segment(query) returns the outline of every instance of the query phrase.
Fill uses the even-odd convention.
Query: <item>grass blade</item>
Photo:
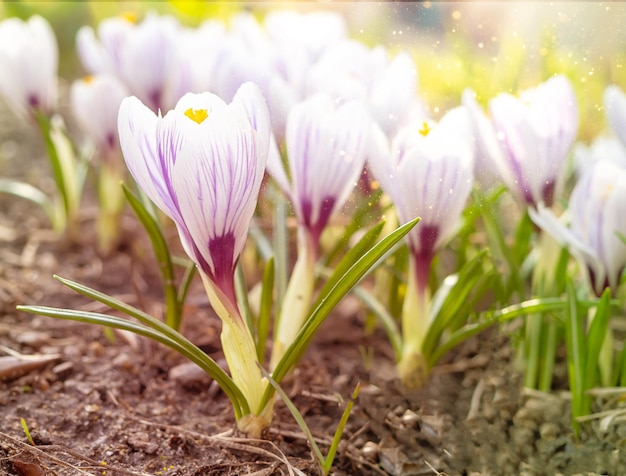
[[[179,330],[181,323],[181,315],[182,313],[181,304],[175,282],[175,275],[172,261],[167,244],[157,221],[154,217],[146,208],[138,197],[134,195],[132,191],[122,184],[124,194],[131,207],[147,233],[152,245],[162,277],[166,310],[165,322],[174,329]]]
[[[352,409],[359,393],[360,385],[359,387],[358,383],[350,399],[347,403],[342,414],[341,418],[336,430],[330,447],[324,464],[324,474],[329,474],[332,467],[339,444]]]

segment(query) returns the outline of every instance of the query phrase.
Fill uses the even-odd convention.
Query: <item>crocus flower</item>
[[[55,110],[57,103],[57,84],[58,50],[55,36],[48,22],[40,16],[34,15],[27,22],[17,18],[10,18],[0,22],[0,89],[0,93],[18,116],[25,118],[30,114],[39,112],[48,116]]]
[[[445,243],[452,237],[472,187],[474,151],[466,109],[460,107],[451,110],[437,123],[412,124],[400,130],[393,140],[390,147],[383,132],[377,128],[370,148],[369,167],[382,188],[391,198],[401,222],[405,223],[420,215],[421,221],[407,236],[409,249],[411,254],[409,281],[402,314],[403,349],[398,369],[404,384],[410,388],[422,385],[428,370],[420,350],[430,323],[430,301],[428,277],[433,258]]]
[[[268,111],[258,88],[251,83],[245,83],[238,91],[230,105],[211,93],[187,94],[180,99],[175,108],[162,117],[156,115],[136,97],[125,98],[121,104],[118,123],[121,147],[130,172],[147,196],[175,222],[185,251],[198,267],[213,307],[222,320],[222,345],[233,379],[247,399],[252,413],[238,422],[240,429],[251,435],[258,435],[271,419],[271,409],[259,407],[266,383],[258,370],[254,341],[238,309],[234,287],[235,267],[246,240],[248,228],[256,205],[268,153],[270,130]]]
[[[622,273],[626,265],[626,244],[623,240],[626,234],[626,169],[610,161],[599,161],[591,168],[585,172],[573,189],[569,202],[568,213],[564,217],[570,222],[568,227],[551,210],[544,207],[530,211],[530,216],[536,224],[549,233],[563,245],[567,245],[572,253],[587,271],[591,288],[599,297],[607,286],[616,294]]]
[[[125,85],[113,75],[105,74],[101,74],[94,76],[88,76],[73,82],[70,93],[70,101],[73,113],[79,125],[105,158],[111,153],[116,153],[119,148],[119,141],[117,127],[117,121],[120,104],[124,98],[130,95]]]
[[[173,92],[174,88],[179,91],[180,71],[179,39],[180,25],[174,17],[148,14],[142,22],[136,24],[134,19],[127,16],[110,18],[101,22],[98,28],[98,37],[91,26],[84,26],[77,32],[76,43],[77,51],[83,65],[89,74],[107,73],[115,75],[126,84],[131,93],[136,96],[154,111],[169,109],[178,99]]]
[[[337,101],[356,99],[363,100],[368,104],[372,117],[387,134],[392,137],[405,122],[409,109],[419,102],[417,98],[417,71],[414,61],[407,52],[401,52],[392,58],[384,47],[380,46],[371,49],[359,41],[346,39],[328,47],[308,73],[307,91],[309,95],[320,91],[329,94]]]
[[[124,84],[113,75],[100,74],[95,76],[88,76],[74,82],[71,87],[70,101],[73,113],[79,125],[96,147],[97,155],[100,160],[97,177],[99,201],[100,207],[97,220],[98,249],[105,256],[116,246],[119,236],[119,220],[125,202],[122,189],[119,184],[124,179],[123,166],[117,128],[117,120],[120,104],[129,94]]]
[[[464,95],[464,102],[475,117],[477,139],[483,142],[483,150],[493,154],[491,158],[497,165],[501,176],[507,186],[517,199],[531,207],[537,207],[540,202],[548,206],[552,205],[565,161],[576,137],[578,124],[578,115],[575,95],[569,82],[564,76],[555,76],[533,89],[526,90],[517,97],[507,93],[501,93],[489,102],[492,128],[487,126],[477,115],[477,106],[471,104],[474,95],[468,94]]]
[[[291,200],[298,223],[298,258],[282,306],[283,312],[279,319],[278,330],[272,356],[274,365],[284,350],[293,340],[304,320],[312,296],[315,272],[314,268],[317,257],[320,236],[333,213],[343,206],[357,182],[365,162],[365,147],[371,124],[366,106],[358,101],[349,101],[337,106],[328,95],[318,94],[294,106],[287,120],[286,144],[291,181],[288,180],[278,154],[272,154],[268,161],[268,170]]]
[[[610,85],[605,89],[604,98],[604,104],[608,121],[613,131],[625,146],[626,144],[626,95],[617,85]]]

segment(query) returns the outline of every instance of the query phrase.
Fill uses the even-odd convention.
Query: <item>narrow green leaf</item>
[[[257,354],[258,360],[262,365],[265,360],[271,316],[273,302],[274,280],[274,258],[270,257],[266,264],[263,276],[262,283],[261,301],[258,321],[257,338]]]
[[[365,304],[378,320],[383,327],[388,337],[393,349],[396,362],[400,360],[402,349],[402,336],[396,321],[378,299],[372,294],[360,286],[355,286],[352,292],[360,300]]]
[[[75,291],[85,296],[102,303],[125,314],[138,320],[144,324],[186,347],[189,351],[201,359],[210,358],[196,346],[177,331],[166,324],[138,309],[123,302],[89,287],[55,275],[54,278]],[[245,414],[250,412],[247,401],[243,396],[230,377],[211,359],[215,367],[215,374],[210,374],[213,379],[217,381],[221,388],[231,387],[229,390],[230,394],[241,395],[243,400],[240,404],[242,408],[246,409]]]
[[[334,269],[332,274],[325,282],[321,289],[315,302],[311,308],[313,309],[319,305],[321,301],[325,299],[329,292],[333,289],[336,284],[346,273],[363,255],[366,251],[372,247],[378,238],[384,226],[384,222],[380,222],[369,230],[359,241],[354,247],[350,249]]]
[[[314,306],[312,311],[293,342],[286,351],[277,366],[273,374],[274,379],[280,383],[285,376],[306,349],[319,327],[332,310],[339,302],[363,277],[368,272],[376,266],[397,243],[421,220],[417,218],[399,227],[365,253],[360,252],[361,256],[349,269],[336,279],[329,278],[335,282],[332,288],[323,293]],[[271,395],[271,388],[268,388],[265,393],[262,405],[267,404]],[[355,249],[360,248],[358,243],[349,254]],[[338,266],[338,269],[342,266],[343,260]],[[363,239],[368,239],[369,232]]]
[[[358,396],[360,387],[358,383],[350,399],[347,403],[335,432],[331,445],[324,464],[324,474],[326,475],[330,473],[341,438],[346,425],[355,402]]]
[[[48,117],[41,113],[37,112],[35,116],[45,142],[46,149],[50,162],[53,175],[58,192],[61,196],[64,210],[67,215],[72,206],[68,192],[68,186],[67,182],[69,179],[66,175],[59,156],[51,136],[51,132],[52,126]]]
[[[26,422],[24,418],[20,418],[20,423],[22,427],[26,437],[31,446],[36,446],[32,437],[30,431]]]
[[[440,339],[442,335],[448,327],[459,328],[459,322],[454,323],[455,320],[467,320],[470,311],[467,307],[469,294],[474,289],[477,282],[483,275],[482,270],[484,257],[488,254],[486,250],[483,250],[466,263],[458,273],[458,279],[448,294],[438,314],[432,320],[423,342],[422,349],[423,355],[427,356],[432,354],[439,344]],[[465,313],[461,310],[465,307]]]
[[[608,331],[611,313],[610,300],[610,289],[606,288],[601,297],[592,320],[589,326],[587,335],[586,352],[584,359],[583,391],[585,392],[590,389],[596,386],[598,381],[599,367],[599,359],[602,347]],[[583,397],[584,401],[581,410],[584,414],[590,413],[592,401],[590,395],[584,394]]]
[[[157,261],[161,274],[166,305],[166,311],[165,322],[172,328],[177,330],[180,328],[182,317],[182,311],[181,302],[179,298],[172,261],[168,246],[157,221],[154,217],[146,208],[142,202],[129,188],[122,184],[124,194],[134,212],[149,236]]]
[[[273,389],[273,390],[277,392],[289,410],[307,439],[316,458],[321,469],[325,469],[325,459],[321,452],[314,437],[302,415],[277,382],[260,364],[259,367],[263,375],[268,381]]]
[[[289,255],[289,245],[287,221],[287,205],[284,197],[282,193],[274,188],[272,188],[272,197],[274,201],[273,245],[273,254],[275,258],[275,280],[276,302],[275,316],[277,316],[273,326],[278,327],[278,320],[281,313],[281,308],[285,295],[288,283]]]
[[[569,386],[572,397],[572,427],[576,437],[578,437],[580,432],[580,425],[576,420],[577,417],[582,415],[582,408],[584,393],[584,371],[585,345],[583,327],[578,311],[578,305],[575,288],[570,279],[566,284],[567,296],[566,319],[565,323],[567,355]]]
[[[195,276],[197,269],[196,265],[192,261],[188,260],[185,266],[185,270],[178,289],[177,296],[178,309],[180,309],[181,315],[188,291],[193,278]]]
[[[340,240],[338,240],[333,248],[329,251],[324,259],[325,266],[328,266],[342,251],[347,245],[351,237],[359,230],[364,228],[364,222],[372,208],[379,200],[382,193],[382,189],[378,189],[370,196],[363,200],[361,205],[352,216],[350,223],[344,228],[344,232]]]
[[[533,299],[498,310],[480,313],[479,318],[474,322],[466,325],[460,329],[452,333],[442,342],[433,351],[429,358],[428,363],[432,367],[447,353],[462,342],[486,329],[494,324],[506,322],[515,318],[533,313],[543,313],[553,311],[563,310],[566,304],[565,300],[558,298],[542,298],[540,299]]]
[[[27,183],[6,179],[0,178],[0,192],[11,194],[30,201],[40,206],[45,211],[52,223],[54,223],[56,218],[55,215],[54,203],[52,201],[47,195],[37,188]]]
[[[171,332],[171,336],[154,329],[129,321],[123,318],[92,312],[63,309],[41,306],[17,306],[17,310],[50,317],[116,328],[132,332],[149,338],[167,346],[178,352],[201,367],[204,371],[214,379],[227,395],[231,401],[237,418],[250,412],[245,398],[241,392],[234,384],[231,379],[221,367],[206,354],[190,342],[167,326],[152,318],[155,321]]]

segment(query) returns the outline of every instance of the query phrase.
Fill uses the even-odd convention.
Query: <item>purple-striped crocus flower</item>
[[[137,184],[156,205],[175,222],[185,251],[198,267],[213,307],[222,320],[222,345],[234,382],[246,397],[252,413],[239,420],[239,428],[250,435],[257,435],[271,420],[271,406],[259,408],[266,384],[259,371],[254,341],[238,309],[234,286],[235,267],[246,240],[250,222],[255,209],[267,159],[270,136],[269,115],[260,91],[253,83],[244,83],[229,104],[211,93],[194,94],[188,93],[179,100],[175,108],[162,117],[156,115],[136,97],[126,98],[121,104],[118,121],[121,148],[127,165]]]
[[[552,205],[565,161],[577,135],[578,115],[576,100],[572,86],[564,76],[555,76],[535,88],[524,91],[517,97],[507,93],[501,93],[489,102],[489,110],[491,117],[491,127],[480,117],[481,113],[471,93],[464,94],[464,103],[475,118],[475,132],[482,145],[481,149],[492,155],[490,159],[497,165],[501,176],[510,191],[523,203],[535,208],[541,203],[547,206]]]
[[[408,387],[418,387],[422,385],[429,370],[421,353],[422,344],[429,327],[431,318],[428,279],[432,261],[438,251],[455,233],[458,221],[467,201],[473,182],[474,145],[472,140],[469,121],[465,108],[459,107],[448,111],[439,123],[411,124],[400,130],[390,145],[384,133],[378,128],[372,138],[368,166],[384,191],[390,196],[401,222],[405,223],[420,215],[421,221],[407,236],[408,246],[411,253],[409,279],[402,315],[403,348],[398,370],[404,384]]]
[[[596,295],[600,296],[607,286],[615,294],[620,283],[620,278],[626,266],[626,219],[626,168],[608,160],[601,160],[584,172],[572,191],[570,198],[567,215],[563,217],[569,221],[568,227],[562,219],[558,219],[551,210],[544,207],[528,211],[534,222],[563,245],[568,246],[571,252],[587,271],[590,286]]]
[[[310,303],[315,281],[315,263],[317,258],[320,237],[334,212],[343,206],[357,183],[365,162],[365,147],[371,127],[371,121],[367,108],[362,102],[354,100],[336,105],[329,95],[319,93],[293,107],[287,119],[286,134],[287,159],[291,180],[289,180],[277,153],[270,154],[268,161],[268,171],[289,197],[294,208],[298,224],[298,258],[289,282],[279,318],[272,356],[272,365],[276,365],[284,351],[292,342],[304,321]]]

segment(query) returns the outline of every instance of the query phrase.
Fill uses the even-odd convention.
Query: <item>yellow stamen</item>
[[[94,78],[94,76],[92,75],[87,75],[82,78],[82,79],[85,83],[89,84],[89,83],[93,82]]]
[[[206,109],[200,109],[194,110],[196,109],[188,108],[190,109],[186,110],[184,114],[188,117],[194,121],[199,124],[203,122],[208,116],[208,113]]]
[[[423,122],[423,125],[421,129],[417,131],[422,135],[425,136],[427,136],[432,129],[431,128],[427,122]]]

